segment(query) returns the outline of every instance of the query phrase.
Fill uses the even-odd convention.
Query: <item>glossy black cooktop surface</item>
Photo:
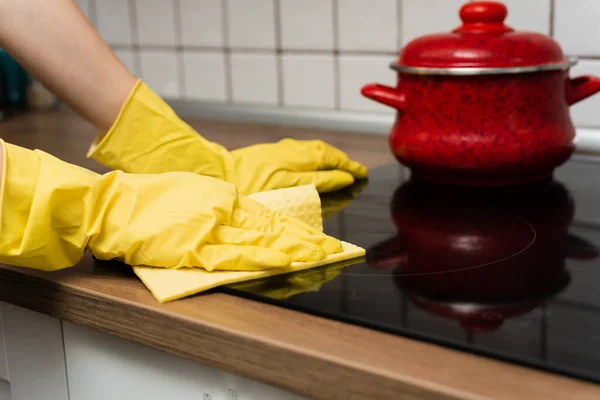
[[[366,259],[356,260],[350,265],[337,265],[233,285],[223,290],[233,294],[343,321],[563,374],[600,382],[600,164],[578,158],[560,168],[552,180],[524,186],[492,189],[445,187],[410,180],[407,170],[397,164],[372,169],[368,183],[323,198],[326,231],[336,237],[368,249]]]

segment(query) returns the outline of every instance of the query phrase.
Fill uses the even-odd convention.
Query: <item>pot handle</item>
[[[374,83],[363,86],[361,90],[362,95],[376,101],[401,111],[406,111],[407,101],[405,93],[398,88],[394,88],[379,84],[372,84]]]
[[[600,252],[598,248],[588,241],[571,234],[569,234],[567,238],[567,257],[577,260],[593,260],[597,258],[600,254]]]
[[[600,91],[600,77],[599,77],[585,75],[574,78],[572,78],[567,81],[566,98],[568,105],[572,105]]]

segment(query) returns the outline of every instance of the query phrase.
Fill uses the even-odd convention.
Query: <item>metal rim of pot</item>
[[[517,74],[559,70],[566,70],[577,64],[578,60],[577,57],[568,57],[565,61],[554,63],[527,66],[507,67],[450,67],[446,68],[416,67],[403,65],[399,65],[394,62],[390,63],[390,68],[399,72],[417,75],[444,75],[463,76],[486,75]]]

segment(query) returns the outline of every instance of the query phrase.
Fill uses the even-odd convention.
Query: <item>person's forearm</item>
[[[12,55],[30,74],[58,96],[64,102],[101,130],[108,130],[112,124],[137,80],[120,61],[72,0],[0,0],[0,46]]]

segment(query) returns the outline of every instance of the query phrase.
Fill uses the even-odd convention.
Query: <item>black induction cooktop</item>
[[[367,249],[367,257],[352,262],[237,284],[220,289],[232,294],[387,332],[600,383],[600,162],[577,158],[560,168],[553,179],[521,186],[496,188],[465,188],[435,185],[412,180],[407,169],[395,164],[371,170],[369,181],[339,193],[323,196],[325,229],[329,234]]]

